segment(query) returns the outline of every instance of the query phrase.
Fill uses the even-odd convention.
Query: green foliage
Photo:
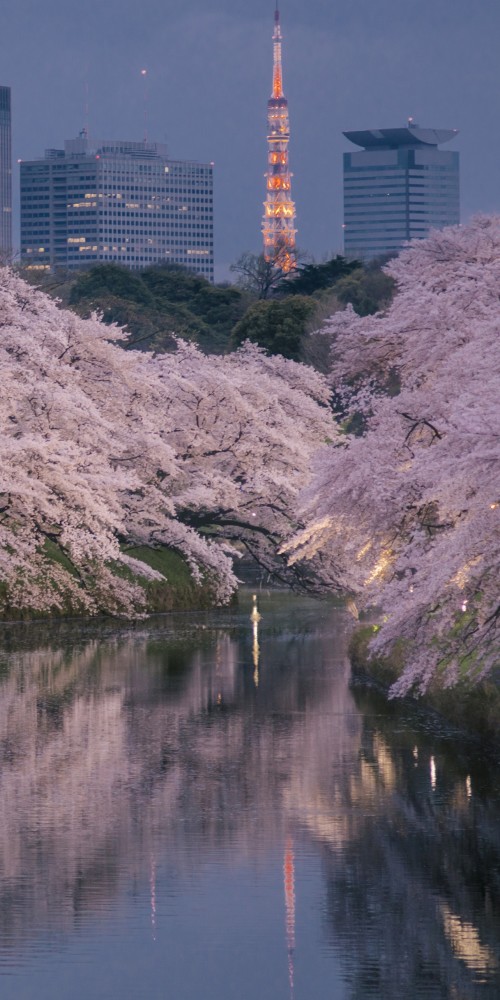
[[[123,327],[130,335],[124,347],[159,352],[174,350],[176,336],[196,343],[206,353],[222,354],[234,349],[247,339],[258,343],[271,353],[302,361],[327,371],[329,362],[325,339],[311,338],[313,320],[319,325],[321,317],[350,302],[360,315],[366,315],[387,306],[393,294],[394,282],[374,264],[365,269],[356,261],[349,261],[339,255],[322,264],[299,264],[296,275],[283,278],[283,270],[277,264],[247,253],[233,268],[240,275],[240,287],[228,285],[213,286],[203,277],[175,264],[158,264],[133,272],[115,263],[100,264],[75,276],[54,276],[53,294],[61,295],[80,316],[87,317],[94,311],[100,313],[105,323]]]
[[[152,306],[154,302],[153,297],[139,275],[116,264],[110,263],[96,266],[79,275],[70,293],[69,304],[74,306],[83,300],[90,302],[97,302],[103,297],[114,297],[145,306]]]
[[[311,295],[319,291],[332,288],[341,278],[350,274],[361,267],[360,261],[349,261],[341,255],[337,255],[327,262],[320,264],[311,263],[300,266],[296,273],[282,281],[279,286],[279,292],[284,295]]]
[[[182,556],[173,550],[163,547],[153,549],[145,546],[126,548],[127,554],[145,563],[162,574],[166,580],[151,580],[137,577],[126,567],[122,565],[109,566],[117,576],[125,577],[133,582],[140,582],[146,593],[147,612],[163,612],[173,610],[187,610],[213,607],[214,598],[209,579],[204,581],[201,585],[195,583],[186,562]],[[7,587],[0,581],[0,603],[2,607],[1,620],[23,619],[30,620],[47,617],[47,611],[39,612],[33,609],[17,609],[7,603]],[[46,538],[43,550],[49,562],[60,566],[73,576],[77,576],[75,568],[67,556],[56,542]],[[55,606],[48,616],[58,618],[68,615],[86,614],[84,607],[67,600],[61,608]],[[47,576],[46,586],[54,591],[57,589],[51,580],[49,568]]]
[[[440,714],[448,723],[470,733],[475,733],[483,743],[499,742],[500,736],[500,686],[498,673],[477,683],[471,676],[463,676],[454,688],[441,687],[441,678],[438,676],[427,692],[418,698],[418,704],[423,708]],[[379,656],[370,658],[368,646],[378,626],[363,626],[355,631],[349,642],[349,654],[354,678],[358,681],[372,683],[379,686],[386,692],[401,675],[405,665],[405,647],[402,641],[396,644],[390,656]],[[415,695],[406,695],[406,703],[415,701]]]
[[[48,567],[44,575],[44,584],[47,593],[54,594],[54,605],[49,615],[56,617],[85,613],[83,604],[73,601],[68,596],[64,598],[61,608],[60,600],[56,601],[56,593],[60,599],[59,589],[50,575],[50,562],[60,566],[74,578],[78,575],[74,565],[58,544],[51,539],[46,538],[43,545],[43,553],[48,562]],[[0,585],[0,620],[36,620],[48,617],[47,609],[40,611],[32,607],[17,607],[11,603],[9,590],[6,584],[1,580]]]
[[[350,638],[348,651],[353,673],[357,677],[370,677],[388,689],[398,679],[404,668],[404,645],[401,641],[395,645],[390,657],[385,657],[370,658],[369,645],[379,628],[377,625],[365,625],[357,629]]]
[[[125,548],[128,555],[145,563],[165,576],[165,581],[156,581],[146,580],[142,582],[147,595],[147,601],[148,611],[158,612],[209,607],[213,606],[214,601],[208,581],[204,581],[203,585],[197,585],[193,579],[187,564],[181,555],[170,549],[163,547],[153,549],[145,546]]]
[[[257,343],[271,354],[279,354],[289,359],[299,360],[301,355],[301,346],[308,322],[315,312],[315,303],[311,298],[295,296],[285,300],[259,301],[249,308],[241,321],[235,326],[232,336],[232,344],[237,347],[247,340]]]
[[[73,576],[77,576],[77,573],[73,564],[57,543],[46,537],[43,548],[44,553],[50,561],[58,564]]]
[[[186,562],[181,555],[171,549],[163,547],[153,548],[146,546],[127,547],[127,545],[124,549],[128,556],[141,561],[163,575],[173,587],[185,588],[193,585],[193,580]]]
[[[326,316],[350,302],[360,315],[371,314],[387,306],[393,296],[394,282],[375,265],[364,268],[359,261],[349,261],[339,254],[323,264],[299,264],[295,273],[286,276],[262,255],[245,254],[232,269],[239,274],[239,279],[260,301],[250,306],[244,316],[233,329],[231,344],[235,348],[247,339],[259,344],[271,353],[307,363],[325,372],[329,369],[329,346],[325,338],[314,336],[313,323],[320,324],[322,314]]]
[[[176,265],[155,265],[138,272],[132,272],[112,263],[97,266],[77,277],[71,289],[69,303],[83,318],[95,310],[101,312],[105,323],[116,323],[129,331],[130,336],[127,346],[160,352],[171,350],[174,345],[173,334],[195,342],[207,353],[224,353],[227,349],[231,330],[247,308],[248,300],[244,293],[235,287],[213,286],[204,278]]]
[[[336,282],[335,287],[335,293],[340,303],[344,305],[351,304],[356,313],[361,316],[371,315],[387,307],[390,303],[394,294],[395,284],[393,279],[377,267],[370,267],[366,269],[358,268]]]

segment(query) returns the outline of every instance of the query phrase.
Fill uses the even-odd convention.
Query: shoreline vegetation
[[[127,555],[144,563],[163,575],[164,579],[139,579],[147,598],[145,615],[187,610],[206,610],[216,605],[216,596],[207,579],[198,584],[193,578],[186,560],[178,553],[166,547],[150,548],[146,546],[126,547]],[[70,601],[61,607],[55,603],[50,611],[10,605],[0,611],[0,622],[5,623],[40,621],[50,622],[67,618],[89,618],[88,608],[75,606]],[[50,542],[50,546],[45,545],[45,555],[55,564],[60,564],[71,572],[71,565],[66,556],[56,544]],[[115,566],[114,571],[120,575],[127,574],[131,579],[138,580],[123,566]],[[103,609],[102,615],[111,618],[123,618],[127,615],[111,615]]]
[[[460,734],[473,740],[491,751],[500,751],[500,673],[493,673],[478,683],[464,680],[452,687],[442,688],[435,682],[431,684],[425,693],[418,697],[413,694],[399,695],[392,700],[394,704],[438,717]],[[405,666],[402,644],[396,645],[390,656],[369,656],[369,643],[374,633],[374,625],[366,625],[357,629],[350,638],[348,649],[353,687],[371,687],[390,701],[390,690],[402,674]]]

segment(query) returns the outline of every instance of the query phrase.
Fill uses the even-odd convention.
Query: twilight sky
[[[144,83],[139,70],[147,66],[149,138],[167,142],[172,158],[215,161],[215,201],[216,277],[226,277],[228,265],[245,250],[259,251],[266,151],[266,106],[271,84],[274,0],[86,0],[0,0],[0,84],[11,86],[13,99],[14,191],[18,188],[17,158],[30,159],[78,134],[83,124],[88,79],[90,133],[96,137],[141,139],[144,133]],[[342,248],[342,152],[349,147],[342,130],[399,126],[411,115],[421,126],[460,129],[460,134],[448,148],[461,150],[462,221],[479,211],[500,211],[500,133],[496,126],[500,103],[500,4],[495,0],[350,0],[280,0],[284,42],[284,84],[290,107],[292,135],[290,153],[300,246],[319,259]]]

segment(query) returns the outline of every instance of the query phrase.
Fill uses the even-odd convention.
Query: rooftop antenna
[[[84,94],[83,117],[83,127],[80,133],[80,137],[87,139],[89,136],[89,91],[88,66],[86,68],[86,74],[84,84]]]
[[[147,69],[144,68],[140,70],[143,81],[143,102],[144,112],[143,110],[144,118],[144,144],[148,143],[148,98],[147,75]]]

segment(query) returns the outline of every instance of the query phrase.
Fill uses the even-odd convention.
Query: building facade
[[[0,86],[0,262],[10,257],[12,250],[12,164],[11,141],[11,91],[9,87]]]
[[[212,281],[214,273],[213,214],[213,164],[170,160],[163,145],[147,142],[92,140],[83,135],[77,139],[65,141],[64,149],[47,150],[44,159],[21,162],[21,262],[31,269],[75,269],[112,261],[135,271],[160,261],[180,264]]]
[[[431,229],[457,224],[460,220],[459,187],[459,153],[440,149],[440,145],[454,139],[458,131],[422,129],[410,120],[406,128],[343,133],[348,139],[363,150],[344,154],[344,252],[347,257],[365,260],[398,253],[408,240],[425,238]]]

